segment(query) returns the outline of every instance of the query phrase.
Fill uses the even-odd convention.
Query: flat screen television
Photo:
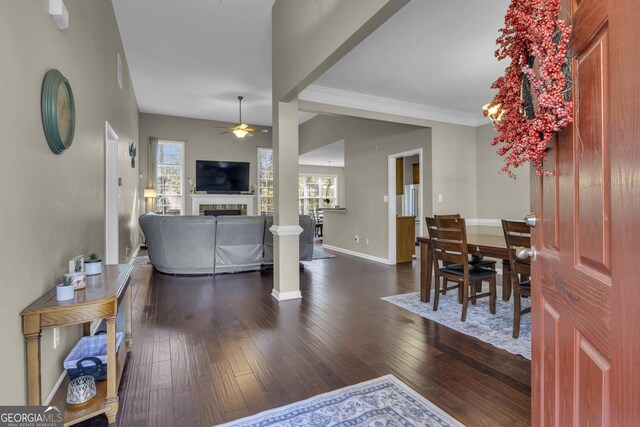
[[[218,161],[196,160],[196,191],[205,191],[208,193],[221,193],[236,194],[249,191],[250,163],[246,162]]]

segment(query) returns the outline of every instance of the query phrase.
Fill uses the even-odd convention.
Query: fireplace
[[[219,216],[223,215],[227,216],[234,215],[232,216],[238,215],[242,215],[242,210],[238,209],[205,209],[204,211],[204,215],[207,216]]]
[[[240,195],[218,194],[192,194],[192,215],[207,215],[207,211],[234,211],[231,213],[219,213],[215,215],[254,215],[254,195]],[[213,216],[213,213],[208,214]]]

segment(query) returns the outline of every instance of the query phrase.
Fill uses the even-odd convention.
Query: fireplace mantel
[[[200,205],[208,204],[215,205],[235,204],[242,205],[246,205],[247,209],[247,215],[254,215],[254,203],[255,195],[249,194],[191,194],[192,202],[192,214],[197,216],[200,210]]]

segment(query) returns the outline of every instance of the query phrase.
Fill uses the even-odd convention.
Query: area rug
[[[332,254],[322,251],[313,249],[313,253],[312,258],[313,260],[324,259],[336,258],[336,256]]]
[[[466,322],[460,322],[461,306],[457,301],[457,294],[455,290],[441,296],[438,311],[433,311],[433,292],[430,303],[420,302],[420,296],[419,292],[403,294],[381,298],[421,316],[473,337],[514,354],[519,354],[531,361],[531,335],[530,314],[521,315],[520,335],[518,339],[512,338],[513,318],[513,297],[508,301],[502,301],[500,286],[497,293],[498,297],[496,301],[496,314],[492,315],[489,310],[489,303],[488,298],[479,299],[476,305],[469,304]],[[529,307],[530,299],[522,298],[522,309]]]
[[[225,427],[308,426],[382,426],[463,426],[461,424],[404,384],[391,374],[383,377],[319,395],[315,397],[234,421],[221,425]]]

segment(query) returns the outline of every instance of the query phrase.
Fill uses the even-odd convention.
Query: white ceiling
[[[314,85],[451,110],[481,116],[481,107],[490,101],[494,91],[489,88],[497,77],[504,72],[505,64],[494,59],[495,43],[499,29],[502,25],[510,0],[413,0],[318,79]]]
[[[243,121],[259,125],[271,125],[271,9],[275,0],[157,0],[112,0],[140,111],[144,112],[231,122],[238,121],[238,94],[243,96]]]
[[[258,125],[271,125],[271,10],[274,0],[112,0],[140,110],[144,112],[234,122],[238,120],[237,95],[243,95],[243,121]],[[458,123],[477,123],[481,121],[480,107],[492,98],[491,83],[505,70],[493,57],[497,32],[503,21],[510,0],[413,0],[322,76],[301,98],[326,102],[330,98],[349,97],[402,107],[406,110],[436,112],[441,115],[429,117]]]
[[[302,165],[318,166],[337,167],[344,167],[344,152],[345,148],[344,139],[336,142],[323,146],[299,156],[299,164]]]

